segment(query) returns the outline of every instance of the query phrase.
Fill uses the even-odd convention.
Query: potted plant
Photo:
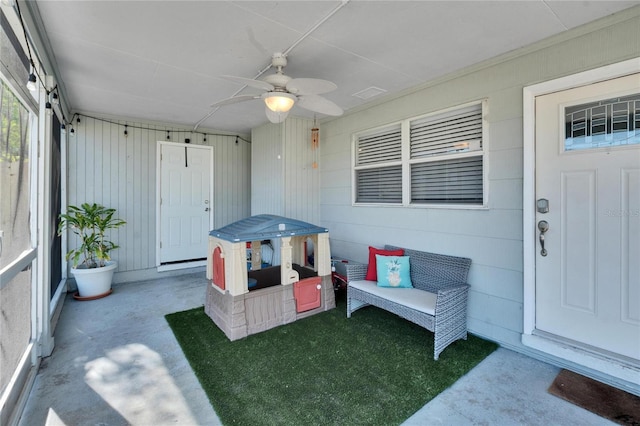
[[[69,251],[66,255],[66,259],[72,261],[71,271],[75,277],[78,288],[78,298],[85,299],[93,299],[106,296],[111,293],[111,284],[114,272],[117,267],[117,262],[111,261],[109,253],[120,246],[107,239],[106,231],[123,226],[126,222],[121,219],[114,218],[115,209],[96,204],[83,203],[80,207],[71,205],[68,209],[66,214],[61,214],[58,230],[58,236],[66,230],[70,230],[80,238],[80,246]]]

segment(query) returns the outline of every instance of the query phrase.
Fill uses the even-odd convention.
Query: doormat
[[[547,391],[554,395],[621,425],[640,425],[640,397],[581,375],[562,369]]]

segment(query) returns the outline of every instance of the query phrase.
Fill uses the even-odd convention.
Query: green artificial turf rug
[[[254,425],[387,425],[400,424],[433,398],[452,384],[497,348],[497,344],[469,335],[468,339],[455,342],[441,353],[438,361],[433,361],[433,333],[378,308],[368,307],[357,311],[347,320],[344,296],[335,309],[232,342],[226,337],[201,308],[170,314],[166,318],[197,377],[223,424]]]

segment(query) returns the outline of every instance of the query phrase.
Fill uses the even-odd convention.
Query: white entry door
[[[535,102],[536,118],[536,222],[537,226],[535,316],[536,329],[597,352],[624,356],[636,361],[640,360],[640,73],[591,85],[537,97]]]
[[[212,169],[212,147],[165,143],[161,143],[160,168],[160,264],[175,262],[206,259],[208,247],[208,234],[210,230],[212,214],[211,193]]]

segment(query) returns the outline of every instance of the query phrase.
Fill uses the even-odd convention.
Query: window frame
[[[388,124],[365,130],[355,133],[352,138],[352,147],[353,151],[352,160],[352,205],[398,206],[402,203],[387,203],[357,202],[357,194],[358,171],[377,170],[401,167],[401,186],[405,186],[404,180],[405,173],[403,159],[406,155],[404,147],[405,143],[403,139],[405,133],[405,129],[402,122],[394,122]],[[361,165],[357,165],[358,157],[358,143],[359,137],[380,134],[386,131],[390,133],[396,131],[396,127],[399,129],[401,138],[400,145],[400,159],[395,159],[380,163],[369,163]],[[404,192],[401,190],[401,197],[404,201]]]
[[[29,371],[36,371],[43,353],[41,344],[46,343],[46,338],[42,335],[38,320],[44,317],[48,322],[49,318],[43,304],[39,303],[40,287],[38,279],[38,268],[42,261],[41,257],[42,253],[38,246],[38,232],[37,222],[39,217],[38,204],[39,199],[38,182],[40,163],[38,144],[40,132],[40,115],[34,95],[25,90],[24,81],[20,82],[12,75],[4,72],[0,72],[0,79],[29,113],[28,123],[29,131],[29,190],[28,199],[30,215],[29,222],[30,236],[29,245],[8,264],[0,269],[0,289],[11,286],[21,285],[14,280],[22,271],[29,271],[30,301],[30,334],[19,360],[13,371],[6,373],[11,375],[10,380],[0,395],[0,423],[4,423],[10,416],[20,412],[21,408],[17,405],[20,393],[27,389],[31,381]],[[3,26],[2,31],[8,31]],[[41,96],[39,89],[36,93]],[[7,29],[13,31],[12,27]]]
[[[488,147],[489,143],[488,100],[485,98],[411,117],[372,128],[361,130],[352,134],[352,155],[351,159],[352,189],[352,207],[393,207],[472,210],[488,209],[489,183],[488,174],[489,168]],[[482,203],[420,203],[412,202],[411,173],[411,165],[447,160],[468,158],[479,157],[482,161]],[[482,138],[481,149],[472,151],[438,155],[428,158],[411,158],[410,126],[412,122],[469,108],[477,105],[481,107]],[[381,169],[393,166],[402,166],[402,202],[394,203],[358,202],[358,172],[363,170]],[[388,128],[390,132],[396,125],[401,127],[401,149],[402,155],[400,160],[361,165],[357,165],[359,138],[365,135],[383,131]]]
[[[560,107],[560,118],[564,120],[565,125],[560,131],[559,137],[561,154],[570,155],[607,150],[627,149],[639,144],[634,140],[640,136],[640,98],[634,99],[632,98],[640,96],[639,90],[630,90],[618,94],[615,96],[604,96],[604,100],[599,97],[588,100],[583,100],[562,104]],[[586,124],[593,121],[592,112],[588,114],[589,118],[585,118],[585,133],[589,133],[588,135],[573,137],[567,136],[568,126],[572,127],[576,121],[567,122],[568,114],[575,114],[575,111],[567,112],[581,106],[586,107],[584,110],[593,110],[596,104],[606,108],[605,125],[606,129],[604,135],[600,134],[596,135],[592,134],[593,128]],[[634,129],[627,128],[627,135],[623,139],[632,139],[633,143],[616,143],[619,133],[614,130],[615,122],[613,111],[615,105],[623,102],[634,102],[633,107],[628,110],[625,116],[633,115],[633,119],[629,119],[628,125]],[[568,139],[574,139],[578,141],[577,147],[567,148],[567,143]],[[598,136],[603,140],[601,142],[597,142]],[[581,138],[585,138],[581,145],[579,142]],[[618,102],[611,102],[617,98]],[[610,102],[603,105],[602,102]],[[634,133],[632,137],[628,135]],[[611,132],[607,131],[611,128]]]
[[[30,101],[22,96],[22,93],[16,85],[2,73],[0,73],[0,79],[29,113],[28,119],[29,135],[29,153],[30,159],[29,172],[29,198],[30,218],[29,223],[31,235],[30,236],[30,245],[23,250],[17,257],[3,268],[0,268],[0,288],[9,285],[10,281],[14,278],[24,269],[28,267],[36,260],[38,254],[37,239],[37,212],[38,192],[37,188],[38,170],[38,150],[39,116],[37,110],[34,110]],[[32,271],[35,271],[35,267],[32,267]],[[33,279],[35,283],[35,272]]]

